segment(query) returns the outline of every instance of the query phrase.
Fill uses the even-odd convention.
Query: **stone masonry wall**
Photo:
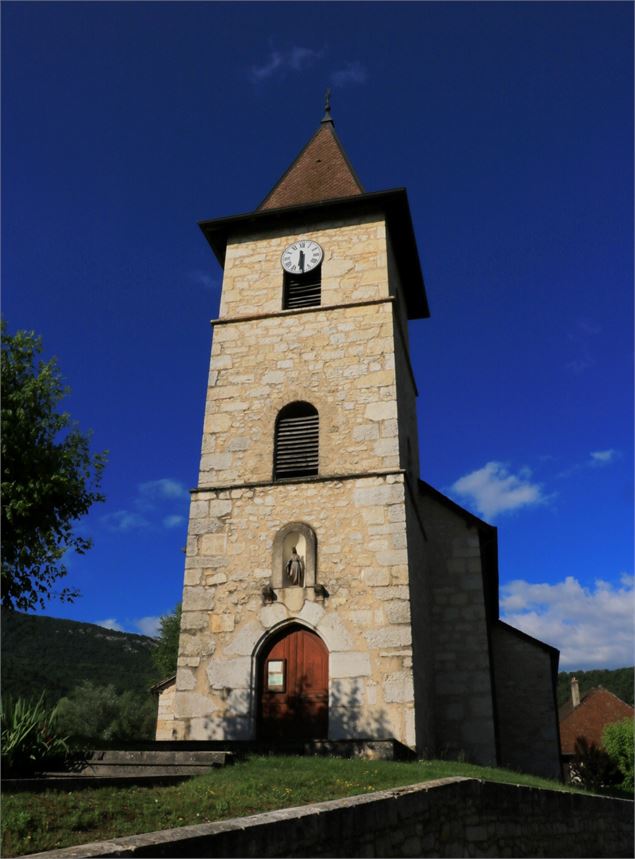
[[[410,607],[403,474],[344,480],[319,480],[197,492],[192,499],[184,589],[175,710],[177,737],[185,739],[253,738],[256,702],[253,693],[258,650],[268,632],[295,620],[314,630],[324,639],[330,655],[329,737],[394,737],[408,745],[415,746]],[[263,605],[262,586],[272,578],[272,545],[278,529],[292,521],[308,523],[317,536],[317,580],[330,592],[323,604],[310,589],[287,588],[273,605]]]
[[[533,643],[516,631],[501,623],[496,623],[492,630],[492,653],[498,714],[500,758],[501,766],[558,779],[561,774],[559,753],[558,718],[553,690],[552,666],[549,654],[537,643]]]
[[[378,215],[361,218],[333,221],[321,225],[313,223],[298,223],[293,233],[286,229],[253,234],[248,237],[231,240],[227,247],[220,312],[222,318],[279,312],[282,308],[283,274],[280,259],[286,247],[301,238],[310,238],[318,242],[325,252],[322,267],[322,305],[333,305],[388,297],[386,230],[384,219]]]
[[[623,800],[457,778],[448,779],[245,817],[133,836],[37,854],[48,859],[99,859],[106,856],[191,857],[228,856],[253,857],[558,857],[631,857],[633,853],[633,803]]]
[[[320,428],[320,473],[325,475],[399,468],[394,344],[392,334],[392,302],[309,312],[216,326],[214,334],[201,462],[200,487],[272,480],[274,431],[277,414],[284,405],[297,400],[310,401],[318,411]]]
[[[479,764],[496,764],[496,749],[489,649],[483,585],[479,535],[476,528],[468,525],[462,517],[430,498],[421,496],[420,509],[428,537],[426,559],[431,591],[431,614],[434,633],[435,716],[436,754],[462,755]]]

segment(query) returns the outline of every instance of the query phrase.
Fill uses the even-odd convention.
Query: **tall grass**
[[[67,739],[59,735],[56,728],[56,708],[47,707],[43,693],[38,700],[34,702],[19,698],[15,700],[7,699],[0,704],[1,746],[2,777],[27,776],[53,768],[62,767],[70,752]]]

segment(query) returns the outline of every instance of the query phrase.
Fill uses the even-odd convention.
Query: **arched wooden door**
[[[328,650],[318,635],[304,628],[295,627],[273,637],[262,652],[259,665],[260,695],[260,716],[259,725],[261,738],[271,740],[294,740],[325,739],[328,735]]]

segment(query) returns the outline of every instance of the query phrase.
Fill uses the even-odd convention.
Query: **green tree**
[[[150,694],[140,695],[129,690],[118,694],[113,685],[97,686],[85,680],[57,703],[56,711],[57,723],[61,731],[75,740],[85,742],[109,742],[153,739],[156,722],[156,702]]]
[[[74,522],[86,514],[93,503],[105,499],[98,491],[107,452],[92,454],[89,446],[90,434],[82,433],[68,413],[59,410],[60,401],[70,392],[64,386],[55,358],[45,362],[36,358],[42,351],[41,339],[34,332],[19,331],[14,335],[8,334],[3,320],[1,333],[2,433],[2,605],[9,609],[27,610],[44,605],[53,595],[70,602],[79,594],[68,587],[54,593],[55,583],[68,572],[62,560],[68,550],[85,553],[91,546],[90,540],[73,533]]]
[[[607,725],[604,729],[602,737],[602,744],[608,754],[618,767],[623,777],[622,788],[626,791],[634,791],[634,762],[635,752],[634,723],[632,718],[627,717],[619,722]]]
[[[178,603],[172,612],[161,617],[160,622],[160,635],[155,649],[153,653],[153,660],[162,678],[166,678],[176,673],[177,666],[178,648],[181,619],[181,603]]]

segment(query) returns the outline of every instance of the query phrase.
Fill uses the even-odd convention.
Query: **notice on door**
[[[272,691],[285,692],[285,660],[270,660],[267,665],[267,687],[268,691]]]

